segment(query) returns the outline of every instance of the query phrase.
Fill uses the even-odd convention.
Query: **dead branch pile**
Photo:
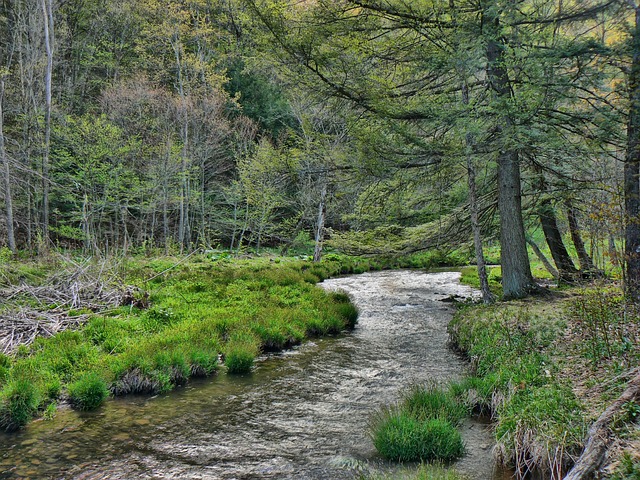
[[[9,313],[0,314],[0,352],[11,355],[21,344],[28,345],[34,342],[38,336],[49,337],[60,331],[71,328],[77,328],[87,320],[88,314],[70,317],[66,311],[39,311],[32,308],[24,307],[13,310]]]
[[[117,271],[117,266],[104,263],[97,265],[88,261],[84,265],[67,261],[66,267],[50,276],[44,284],[36,286],[23,283],[0,288],[0,303],[5,305],[0,314],[0,352],[11,353],[21,344],[30,344],[39,336],[50,336],[62,330],[78,327],[86,321],[88,312],[102,312],[123,305],[144,308],[148,307],[148,294],[137,287],[124,284]]]

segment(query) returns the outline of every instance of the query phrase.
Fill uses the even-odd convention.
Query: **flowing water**
[[[400,391],[413,383],[457,378],[465,372],[465,363],[447,348],[446,326],[452,314],[450,305],[441,301],[453,295],[470,296],[474,291],[458,284],[457,272],[424,273],[413,271],[389,271],[326,280],[322,287],[347,291],[361,311],[359,322],[353,333],[311,341],[291,351],[260,358],[253,374],[237,377],[224,375],[190,382],[188,386],[158,397],[125,397],[110,401],[96,412],[82,413],[66,409],[59,411],[53,420],[36,421],[19,433],[0,435],[0,478],[155,479],[174,478],[219,479],[347,479],[372,470],[388,471],[397,468],[380,460],[367,435],[367,423],[374,409],[397,400]],[[493,470],[491,435],[482,423],[468,420],[462,428],[468,454],[455,467],[477,480],[504,478]]]

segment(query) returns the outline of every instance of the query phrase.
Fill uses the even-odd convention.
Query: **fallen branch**
[[[626,404],[630,402],[640,402],[640,369],[634,369],[635,376],[629,383],[627,388],[617,400],[605,410],[590,428],[588,434],[587,441],[583,452],[573,467],[564,478],[564,480],[583,480],[591,478],[596,471],[602,464],[604,460],[608,449],[614,436],[611,428]]]

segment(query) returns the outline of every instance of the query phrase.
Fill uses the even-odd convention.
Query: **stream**
[[[293,350],[260,358],[252,374],[234,377],[222,374],[208,379],[190,381],[187,386],[157,397],[129,396],[109,401],[94,413],[61,409],[52,420],[36,420],[21,432],[0,435],[0,478],[139,479],[351,479],[370,471],[391,471],[398,466],[380,460],[367,434],[367,424],[374,409],[396,401],[400,392],[412,384],[459,378],[468,366],[447,347],[446,326],[454,312],[450,304],[440,301],[452,295],[471,296],[475,291],[458,283],[459,272],[386,271],[325,280],[320,286],[347,291],[360,310],[359,322],[353,333],[310,341]],[[454,466],[474,480],[508,479],[505,473],[494,471],[491,434],[484,423],[471,419],[460,426],[468,453]]]

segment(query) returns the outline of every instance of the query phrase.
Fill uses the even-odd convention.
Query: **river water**
[[[185,478],[202,479],[349,479],[370,471],[388,471],[398,468],[379,459],[367,434],[367,424],[374,409],[397,400],[400,391],[411,384],[458,378],[465,373],[466,364],[447,348],[446,326],[452,315],[450,304],[440,301],[453,295],[470,296],[475,292],[458,284],[458,272],[425,273],[414,271],[388,271],[331,279],[322,283],[323,288],[346,290],[360,310],[360,320],[353,333],[311,341],[293,350],[260,358],[253,373],[237,377],[224,375],[190,382],[187,386],[157,397],[128,396],[108,402],[96,412],[83,413],[61,408],[54,419],[35,421],[24,430],[13,434],[0,434],[0,478],[141,479]],[[503,475],[493,470],[491,434],[483,423],[470,420],[461,426],[468,454],[454,466],[476,480],[502,479]]]

